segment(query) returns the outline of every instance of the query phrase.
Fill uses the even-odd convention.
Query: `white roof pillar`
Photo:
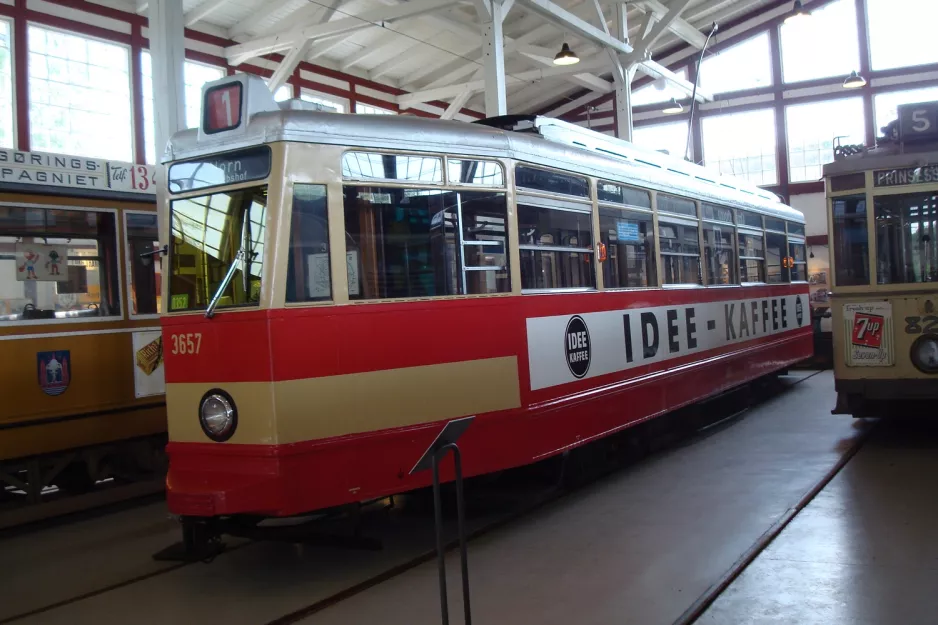
[[[633,122],[631,100],[631,79],[633,75],[632,71],[624,70],[621,75],[614,71],[616,119],[616,137],[628,141],[632,141]],[[627,5],[623,2],[616,4],[616,37],[623,42],[628,42]]]
[[[504,60],[504,44],[503,23],[505,8],[501,0],[483,0],[485,7],[477,7],[482,23],[482,56],[485,86],[484,90],[485,102],[485,113],[487,117],[495,117],[507,114],[507,102]]]
[[[185,20],[182,0],[150,0],[148,8],[149,28],[149,38],[152,66],[155,126],[156,155],[160,158],[170,137],[178,131],[186,128],[184,70],[185,51],[184,44],[184,28]]]

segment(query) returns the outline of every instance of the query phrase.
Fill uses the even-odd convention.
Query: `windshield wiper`
[[[212,318],[216,307],[222,295],[229,285],[240,262],[243,266],[246,255],[244,248],[240,248],[231,263],[226,274],[212,298],[205,311],[205,318]],[[246,271],[246,266],[242,269]]]

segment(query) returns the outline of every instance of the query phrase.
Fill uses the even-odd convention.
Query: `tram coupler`
[[[172,544],[153,555],[153,559],[157,561],[183,562],[187,563],[198,562],[210,562],[225,549],[225,544],[221,540],[221,534],[219,530],[217,520],[213,519],[193,517],[182,517],[180,521],[182,528],[182,541]]]

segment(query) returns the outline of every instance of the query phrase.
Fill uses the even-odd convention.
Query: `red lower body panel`
[[[287,445],[221,445],[172,442],[168,447],[171,466],[167,480],[169,509],[176,514],[198,516],[249,514],[287,516],[343,504],[385,496],[429,485],[429,472],[412,476],[408,473],[441,429],[441,422]],[[693,361],[554,400],[513,410],[479,415],[460,441],[466,475],[477,475],[530,463],[771,373],[811,356],[813,345],[810,327],[795,334],[776,340],[750,344],[733,351]]]

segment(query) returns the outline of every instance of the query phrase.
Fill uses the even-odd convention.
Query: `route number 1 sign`
[[[206,90],[203,105],[203,131],[207,134],[211,134],[230,130],[239,126],[241,122],[243,85],[238,80],[230,83],[223,84]]]

